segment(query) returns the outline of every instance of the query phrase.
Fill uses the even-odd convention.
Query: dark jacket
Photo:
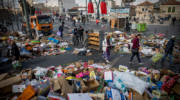
[[[139,44],[139,38],[137,37],[135,37],[132,41],[133,44],[132,49],[139,49],[140,45]]]
[[[63,26],[60,26],[59,29],[60,32],[63,32]]]
[[[170,39],[166,45],[165,52],[165,53],[170,54],[172,54],[175,40],[171,39]]]
[[[12,48],[12,56],[15,56],[15,60],[19,60],[20,54],[19,48],[17,47],[16,43],[13,43]]]

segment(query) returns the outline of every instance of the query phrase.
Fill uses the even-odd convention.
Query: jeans
[[[73,42],[74,46],[78,46],[79,42],[79,40],[77,36],[73,36]]]
[[[110,49],[109,46],[103,54],[103,56],[106,60],[110,60]]]
[[[109,55],[106,51],[105,53],[104,51],[103,56],[105,59],[106,60],[110,60],[110,53]]]
[[[168,55],[170,67],[173,63],[173,58],[172,54],[165,53],[165,54],[162,59],[162,62],[161,63],[163,64],[167,57]]]
[[[138,50],[136,51],[132,50],[132,55],[130,59],[130,62],[132,62],[135,55],[137,58],[139,63],[141,63],[140,54],[139,56],[139,51]]]
[[[62,31],[60,37],[63,38],[63,33]]]

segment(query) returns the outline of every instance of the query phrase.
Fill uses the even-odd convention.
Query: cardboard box
[[[89,96],[94,100],[105,100],[105,98],[103,97],[105,97],[104,93],[96,93],[98,94],[89,93]]]
[[[86,53],[86,56],[91,56],[93,54],[89,52],[90,53]]]
[[[8,74],[9,73],[4,73],[0,75],[0,81],[4,79]]]
[[[73,89],[74,87],[70,85],[66,79],[62,77],[60,77],[56,79],[53,79],[53,84],[54,82],[53,86],[54,84],[53,89],[54,91],[58,90],[62,90],[61,91],[63,95],[67,95],[67,93],[72,93],[73,91]]]
[[[60,89],[61,88],[59,84],[59,80],[58,79],[54,79],[52,80],[53,86],[53,90],[56,91]]]
[[[25,70],[21,71],[21,78],[24,79],[28,79],[26,78],[31,79],[32,77],[32,70],[30,69]]]
[[[6,87],[7,86],[17,83],[21,81],[21,78],[19,74],[18,76],[16,76],[9,78],[5,80],[0,81],[0,88]]]
[[[82,66],[81,63],[82,62],[77,61],[79,62],[75,62],[75,66],[78,68]]]
[[[180,95],[180,83],[176,83],[174,86],[174,88],[172,89],[176,94]]]
[[[133,100],[151,100],[148,96],[148,95],[149,94],[145,93],[142,95],[141,95],[135,91],[133,91]]]
[[[94,60],[88,60],[88,65],[90,65],[94,64]]]
[[[83,83],[85,84],[82,86],[83,92],[91,91],[92,90],[96,90],[99,86],[100,85],[98,81],[96,80],[91,80]],[[83,89],[83,87],[84,87],[84,88]]]

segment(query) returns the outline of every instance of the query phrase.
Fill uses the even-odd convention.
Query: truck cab
[[[30,27],[32,32],[35,33],[37,34],[35,35],[40,35],[40,34],[44,35],[48,35],[52,33],[53,29],[53,23],[51,17],[46,15],[37,15],[35,16],[31,16],[30,19]],[[24,28],[25,30],[26,24],[23,24],[23,28],[24,26],[23,30]]]

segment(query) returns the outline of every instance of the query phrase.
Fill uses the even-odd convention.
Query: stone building
[[[142,3],[141,3],[136,6],[136,11],[135,9],[136,13],[136,19],[140,22],[144,22],[149,23],[151,19],[151,18],[153,15],[153,11],[154,7],[153,3],[149,2],[150,1],[146,1]]]
[[[161,13],[161,17],[166,17],[170,16],[171,18],[176,17],[176,19],[180,19],[180,2],[179,2],[175,0],[168,0],[168,1],[161,4],[160,7]]]

